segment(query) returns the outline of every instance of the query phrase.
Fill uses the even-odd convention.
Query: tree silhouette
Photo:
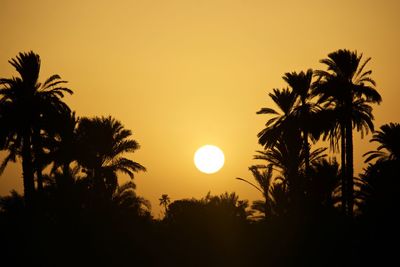
[[[375,132],[370,142],[375,142],[379,144],[377,150],[370,151],[364,154],[365,160],[368,164],[361,176],[362,181],[360,193],[363,200],[361,209],[367,217],[383,227],[387,227],[387,222],[392,221],[391,225],[398,229],[396,222],[398,222],[396,210],[400,204],[398,196],[398,189],[400,186],[398,175],[400,171],[400,148],[399,144],[400,136],[400,123],[389,123],[381,126],[379,130]]]
[[[250,210],[248,200],[241,200],[236,193],[208,194],[200,199],[180,199],[172,202],[167,194],[162,194],[158,200],[165,213],[164,220],[152,219],[150,202],[135,193],[134,174],[146,168],[128,157],[140,147],[132,137],[132,133],[113,117],[78,118],[61,99],[65,93],[72,93],[58,75],[53,75],[43,84],[38,82],[40,63],[39,56],[33,53],[21,53],[10,62],[20,76],[0,80],[0,148],[8,153],[0,166],[0,173],[4,171],[8,163],[22,158],[25,196],[13,191],[7,196],[0,196],[0,247],[2,265],[69,266],[77,262],[81,265],[127,266],[133,259],[141,266],[263,266],[267,263],[273,266],[313,265],[337,266],[344,262],[368,265],[371,256],[379,262],[388,254],[387,244],[399,234],[398,210],[399,204],[400,123],[387,123],[374,133],[371,142],[377,143],[377,149],[364,154],[367,165],[359,179],[352,176],[352,131],[357,130],[362,136],[374,128],[371,104],[381,101],[369,72],[365,68],[370,59],[362,61],[362,55],[346,50],[337,50],[321,61],[328,69],[314,72],[315,83],[312,70],[285,73],[283,79],[289,87],[282,89],[274,89],[269,95],[276,107],[264,107],[256,113],[270,115],[263,130],[258,133],[258,141],[263,147],[253,158],[263,162],[249,168],[254,180],[239,178],[260,192],[263,198],[253,202]],[[314,146],[320,137],[329,140],[334,151],[340,148],[341,162],[325,157],[325,149]],[[120,172],[133,178],[127,183],[119,183]],[[340,201],[347,216],[336,211]],[[349,223],[354,211],[358,217]]]
[[[171,201],[168,195],[169,194],[162,194],[161,198],[159,200],[159,205],[164,207],[164,211],[166,215],[168,209],[168,205],[169,205]]]
[[[312,81],[313,73],[312,69],[309,69],[305,72],[301,71],[300,73],[293,72],[289,73],[285,73],[283,77],[299,100],[296,104],[293,112],[294,114],[300,122],[299,125],[302,131],[303,148],[305,155],[305,172],[308,173],[310,169],[310,161],[309,157],[310,152],[309,137],[309,133],[316,132],[313,130],[318,123],[315,122],[315,114],[319,111],[319,107],[312,102],[311,103],[312,96],[311,92],[312,86]]]
[[[307,154],[303,148],[302,142],[297,142],[290,134],[286,134],[282,139],[278,140],[274,147],[264,151],[257,151],[257,154],[253,157],[256,159],[262,160],[267,162],[266,167],[272,167],[280,172],[280,176],[275,178],[283,181],[288,191],[289,203],[297,207],[301,206],[304,201],[305,192],[307,183],[307,177],[305,177],[305,163]],[[326,148],[317,148],[308,155],[311,163],[319,160],[325,156],[324,152]]]
[[[270,192],[270,198],[271,196],[270,203],[271,211],[274,216],[281,217],[283,217],[287,215],[290,209],[290,198],[288,192],[287,183],[286,181],[281,179],[277,179],[276,182],[271,185]]]
[[[211,212],[215,212],[215,216],[220,215],[224,215],[228,218],[234,219],[234,220],[238,219],[244,222],[251,213],[251,212],[246,210],[248,206],[248,200],[239,200],[239,196],[234,192],[230,193],[226,192],[218,196],[213,196],[209,193],[206,197],[201,200],[211,211]]]
[[[329,160],[323,158],[313,162],[311,169],[309,183],[307,187],[307,195],[310,201],[311,208],[314,208],[316,212],[320,212],[324,210],[329,210],[333,208],[337,201],[336,200],[335,194],[340,182],[340,174],[339,165],[335,159]]]
[[[322,156],[323,149],[317,149],[311,156],[308,140],[311,132],[314,139],[320,134],[320,129],[314,129],[317,124],[318,114],[320,110],[319,106],[311,102],[312,69],[307,71],[298,73],[294,72],[285,74],[283,78],[288,84],[290,88],[280,90],[276,89],[268,95],[279,108],[280,112],[270,108],[263,108],[256,114],[270,114],[275,116],[267,121],[266,126],[258,135],[259,139],[259,143],[265,147],[266,151],[257,151],[260,153],[254,158],[268,161],[268,166],[273,166],[279,169],[288,189],[288,195],[292,198],[290,203],[300,205],[304,200],[304,196],[307,174],[310,170],[310,165],[311,157]],[[297,141],[302,139],[302,143]]]
[[[272,166],[267,167],[262,169],[260,166],[251,166],[249,168],[257,184],[256,185],[242,178],[235,178],[245,182],[249,184],[258,190],[262,195],[264,199],[263,201],[259,200],[260,201],[254,201],[252,205],[252,209],[256,210],[262,213],[265,218],[271,214],[270,209],[270,199],[269,194],[270,186],[272,182],[273,178],[272,173]]]
[[[377,142],[380,144],[376,151],[370,151],[364,154],[364,157],[368,157],[364,160],[367,163],[375,159],[379,161],[400,160],[400,123],[388,123],[390,124],[385,124],[380,127],[380,129],[373,134],[373,138],[369,142]]]
[[[130,181],[118,186],[112,196],[112,201],[116,207],[116,208],[125,212],[131,213],[132,215],[143,216],[150,216],[151,205],[149,201],[141,197],[137,196],[134,190],[136,189],[135,184]]]
[[[187,230],[194,231],[190,227],[202,228],[206,225],[218,227],[212,231],[220,230],[220,227],[224,227],[225,223],[233,224],[237,223],[244,222],[251,213],[251,212],[247,210],[248,204],[247,200],[239,200],[239,196],[235,192],[229,193],[226,192],[220,195],[212,195],[209,193],[201,199],[185,199],[173,201],[168,207],[166,217],[166,222],[171,223],[176,226],[185,228]],[[208,229],[209,232],[212,229]]]
[[[372,70],[365,71],[364,68],[371,58],[369,58],[362,62],[362,55],[348,50],[339,50],[328,54],[328,58],[319,61],[327,66],[327,71],[320,70],[314,71],[318,79],[315,85],[315,89],[314,93],[320,96],[320,102],[327,101],[337,113],[338,121],[340,130],[342,175],[343,175],[342,184],[343,209],[350,218],[353,214],[353,178],[354,174],[353,161],[353,138],[352,131],[354,127],[358,130],[364,130],[368,132],[368,129],[373,130],[372,119],[373,121],[372,108],[368,105],[371,103],[381,103],[381,97],[375,88],[375,81],[370,77]],[[336,135],[339,132],[335,131]]]
[[[117,120],[109,116],[110,117],[81,118],[77,130],[78,145],[80,148],[77,159],[79,164],[83,167],[89,178],[92,179],[94,188],[103,193],[112,194],[116,189],[118,185],[117,172],[121,172],[127,174],[132,180],[134,177],[134,172],[147,170],[142,165],[123,156],[123,154],[135,152],[141,146],[134,140],[128,139],[132,134],[130,130],[124,129],[123,125]]]
[[[58,121],[56,125],[57,130],[51,138],[47,142],[49,145],[49,152],[47,156],[47,162],[53,164],[51,171],[53,173],[61,169],[62,173],[67,176],[70,172],[70,165],[78,159],[81,149],[78,143],[77,126],[78,126],[79,118],[76,117],[75,112],[70,112],[62,114],[62,120]]]
[[[49,118],[52,118],[61,111],[69,110],[68,106],[61,100],[65,93],[73,94],[70,89],[63,87],[66,81],[61,80],[60,75],[52,75],[42,84],[38,82],[41,62],[39,56],[32,51],[27,53],[19,53],[16,58],[9,61],[18,73],[20,77],[4,78],[0,79],[0,93],[1,133],[3,149],[8,149],[10,154],[3,163],[4,167],[9,160],[14,160],[16,155],[21,156],[22,160],[24,195],[27,204],[30,204],[35,190],[34,181],[34,171],[36,167],[34,165],[34,152],[40,150],[40,144],[37,142],[43,125],[49,125]]]
[[[261,108],[256,114],[262,114],[275,115],[275,117],[269,119],[265,125],[265,127],[262,131],[258,133],[259,143],[266,148],[273,147],[281,135],[290,128],[294,128],[292,114],[292,112],[295,106],[296,98],[297,97],[295,93],[287,88],[281,90],[277,89],[273,89],[273,93],[269,93],[270,97],[273,101],[280,109],[280,113],[270,108]]]

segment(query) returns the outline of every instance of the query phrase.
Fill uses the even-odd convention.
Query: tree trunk
[[[38,192],[42,192],[43,190],[43,183],[42,164],[42,154],[40,140],[40,130],[36,129],[33,132],[32,141],[33,145],[34,157],[35,155],[34,162],[34,166],[36,174],[37,182],[37,186]]]
[[[346,142],[345,127],[344,123],[341,123],[340,127],[341,133],[341,181],[342,191],[341,189],[342,197],[341,195],[342,201],[342,210],[343,214],[347,215],[347,193],[346,172]]]
[[[311,122],[309,115],[308,117],[308,112],[306,108],[305,108],[307,105],[305,97],[304,99],[303,97],[301,101],[302,103],[302,113],[307,115],[306,117],[302,117],[305,119],[305,127],[301,130],[303,130],[303,147],[305,155],[305,169],[306,179],[309,179],[310,165],[310,146],[308,142],[309,131],[310,120]]]
[[[309,179],[310,163],[310,147],[308,141],[308,131],[306,130],[304,130],[303,135],[303,145],[305,153],[305,168],[306,178]]]
[[[347,188],[347,193],[348,215],[351,219],[353,217],[354,201],[354,182],[353,178],[354,174],[353,163],[353,145],[352,126],[352,122],[350,118],[346,123],[346,166]]]
[[[34,191],[35,191],[34,182],[34,171],[32,159],[31,148],[31,142],[29,134],[25,133],[23,137],[22,152],[22,163],[23,177],[24,197],[26,206],[28,207],[32,206]]]

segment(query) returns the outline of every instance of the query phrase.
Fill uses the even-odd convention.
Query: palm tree
[[[238,219],[245,221],[250,214],[251,216],[251,211],[247,211],[248,204],[248,200],[239,200],[239,196],[234,192],[230,193],[226,192],[218,196],[212,196],[209,192],[206,197],[201,200],[200,201],[211,214],[208,216],[211,217],[218,218],[219,216],[227,218]]]
[[[310,174],[311,178],[307,187],[308,197],[314,207],[324,207],[323,211],[334,207],[336,198],[335,194],[338,187],[340,183],[340,177],[339,165],[335,159],[329,160],[323,158],[316,161],[312,163]]]
[[[299,201],[304,194],[306,182],[303,176],[304,176],[306,157],[308,155],[311,164],[325,157],[324,151],[325,153],[326,148],[318,148],[310,152],[309,155],[304,150],[302,145],[289,135],[284,135],[286,138],[277,141],[275,146],[265,151],[257,151],[257,154],[253,158],[256,159],[262,160],[267,162],[266,167],[276,169],[281,175],[275,178],[284,181],[288,188],[289,195],[293,199],[290,201]]]
[[[164,211],[166,215],[167,214],[168,206],[169,205],[171,201],[169,196],[167,195],[169,194],[162,194],[161,198],[159,200],[159,205],[164,207]]]
[[[135,184],[130,181],[118,186],[112,196],[112,202],[118,210],[128,212],[132,215],[143,216],[150,216],[151,205],[150,202],[142,197],[136,195],[135,191],[136,187]]]
[[[270,148],[274,146],[276,142],[283,133],[288,130],[288,128],[292,129],[296,127],[294,124],[293,118],[291,116],[293,109],[294,111],[296,100],[296,94],[292,91],[287,88],[281,90],[277,89],[273,89],[273,93],[269,93],[270,97],[273,101],[279,108],[280,112],[274,110],[270,108],[261,108],[256,114],[265,114],[276,115],[276,116],[268,120],[265,127],[262,131],[258,133],[258,142],[266,148]]]
[[[30,204],[35,190],[34,181],[34,152],[40,150],[39,137],[43,125],[49,125],[48,120],[61,111],[69,110],[68,106],[61,100],[65,93],[73,94],[70,89],[63,87],[66,81],[61,80],[60,76],[56,74],[51,76],[42,84],[38,82],[41,63],[39,55],[31,51],[27,53],[19,53],[15,59],[12,59],[8,62],[15,68],[20,77],[4,78],[0,79],[0,114],[2,125],[1,134],[2,140],[2,149],[8,149],[11,156],[5,158],[4,166],[17,155],[22,157],[23,180],[25,201]]]
[[[382,218],[387,218],[383,221],[393,220],[397,214],[393,211],[398,209],[399,204],[398,189],[400,185],[398,177],[400,170],[400,123],[389,123],[381,126],[379,130],[375,132],[370,142],[375,142],[379,143],[377,150],[370,151],[364,154],[365,160],[368,165],[361,177],[363,182],[360,193],[362,194],[364,200],[361,207],[365,215],[371,216],[382,221]]]
[[[348,196],[346,194],[348,185],[346,173],[346,153],[345,155],[346,147],[344,127],[342,127],[343,117],[344,114],[341,108],[328,101],[324,103],[323,97],[319,102],[321,102],[323,106],[322,110],[316,114],[318,118],[315,120],[320,122],[319,133],[323,135],[324,142],[327,138],[330,142],[330,148],[335,152],[339,150],[339,144],[340,142],[341,160],[342,161],[340,174],[341,178],[341,187],[340,185],[341,193],[342,211],[344,214],[348,214],[347,203]],[[353,100],[352,107],[353,105],[353,111],[351,115],[351,119],[353,123],[353,127],[359,131],[360,131],[362,137],[367,134],[371,130],[373,129],[373,120],[372,107],[363,99]]]
[[[353,138],[352,131],[354,127],[359,130],[358,126],[368,131],[368,129],[373,130],[372,118],[372,108],[368,105],[371,103],[381,103],[381,97],[375,88],[375,81],[370,77],[372,70],[365,71],[364,68],[371,58],[369,58],[362,62],[362,55],[348,50],[339,50],[328,54],[328,58],[319,61],[327,66],[327,71],[320,70],[314,71],[318,79],[315,85],[315,94],[320,96],[320,102],[327,101],[331,107],[337,111],[338,125],[340,129],[342,173],[343,177],[342,181],[343,209],[351,218],[353,214],[353,178],[354,174],[353,161]],[[356,117],[358,114],[357,108],[361,106],[363,108],[362,117]],[[337,134],[337,126],[335,132]]]
[[[259,191],[262,195],[264,199],[263,201],[254,201],[252,207],[255,210],[257,210],[263,213],[265,218],[266,216],[271,215],[270,210],[270,198],[269,196],[270,186],[273,178],[272,173],[273,170],[271,166],[261,169],[260,165],[248,167],[256,181],[257,185],[254,184],[242,178],[235,178],[245,182],[249,184]]]
[[[273,93],[268,94],[281,111],[280,113],[270,108],[263,108],[256,113],[261,114],[272,114],[276,116],[267,121],[266,126],[258,135],[259,141],[266,149],[254,158],[265,160],[270,163],[266,166],[272,166],[278,169],[286,183],[293,203],[298,202],[303,198],[304,192],[305,179],[308,179],[306,174],[310,171],[310,165],[311,157],[322,156],[322,152],[326,149],[317,149],[311,156],[308,140],[310,136],[315,140],[319,133],[319,129],[315,130],[315,120],[320,111],[319,106],[312,103],[311,88],[313,71],[310,69],[305,72],[295,73],[297,72],[287,73],[282,77],[290,87],[282,90],[274,89]],[[297,142],[300,138],[302,142]]]
[[[283,78],[289,85],[300,100],[300,102],[295,109],[301,124],[303,143],[303,147],[305,154],[305,168],[307,174],[310,168],[309,156],[309,152],[310,148],[308,141],[310,129],[313,123],[311,122],[312,112],[313,114],[316,106],[309,101],[311,94],[310,94],[312,82],[313,73],[312,69],[309,69],[305,72],[301,71],[300,73],[293,72],[284,74]]]
[[[271,199],[270,200],[270,205],[271,211],[274,215],[278,217],[282,217],[288,214],[288,212],[290,205],[290,201],[288,195],[287,183],[283,180],[278,181],[271,185],[270,192]]]
[[[129,159],[122,154],[135,152],[141,146],[134,140],[128,139],[132,134],[130,130],[124,129],[123,124],[110,116],[104,117],[84,118],[80,119],[77,129],[77,143],[80,148],[77,160],[87,174],[93,181],[93,186],[103,193],[107,192],[109,196],[115,191],[118,185],[117,172],[121,172],[127,174],[132,180],[134,177],[134,173],[140,171],[146,171],[145,167],[140,164]]]
[[[367,157],[365,161],[366,163],[371,161],[375,159],[380,162],[383,161],[396,160],[400,160],[400,123],[388,123],[390,124],[385,124],[381,126],[379,130],[374,133],[373,137],[369,142],[376,142],[380,143],[376,151],[369,151],[363,155]]]
[[[47,161],[48,163],[52,162],[53,164],[51,172],[54,173],[60,168],[62,169],[62,173],[66,176],[71,172],[70,164],[75,161],[76,161],[79,156],[80,152],[79,143],[78,145],[77,129],[79,118],[76,117],[75,112],[70,112],[62,114],[62,120],[58,122],[55,126],[57,130],[48,142],[51,148],[47,156]]]

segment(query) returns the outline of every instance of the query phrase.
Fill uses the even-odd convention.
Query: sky
[[[252,179],[248,167],[259,162],[252,159],[255,151],[262,148],[257,144],[257,135],[269,117],[255,114],[262,107],[274,107],[268,97],[273,88],[285,87],[282,75],[286,72],[325,68],[319,61],[333,51],[344,48],[357,51],[372,59],[369,66],[383,100],[380,106],[374,106],[376,128],[387,122],[399,122],[400,115],[398,73],[400,38],[400,2],[395,0],[369,1],[342,0],[338,1],[206,0],[123,0],[117,1],[85,0],[54,1],[0,0],[0,31],[2,35],[0,46],[0,78],[16,75],[8,61],[20,52],[32,50],[40,55],[42,60],[41,81],[57,72],[66,81],[75,94],[64,99],[79,116],[112,116],[121,121],[125,127],[132,130],[134,138],[142,147],[130,157],[145,166],[148,172],[135,174],[137,193],[151,201],[155,217],[160,213],[158,198],[163,194],[168,194],[172,200],[205,196],[209,191],[213,194],[236,191],[242,199],[254,200],[263,198],[259,192],[234,177]],[[210,175],[199,172],[194,166],[193,156],[197,148],[206,144],[214,144],[225,152],[225,164],[221,171]],[[22,192],[21,168],[19,163],[9,165],[0,178],[0,195],[6,195],[12,188]],[[358,174],[364,166],[362,154],[376,147],[368,142],[370,135],[363,140],[355,132],[355,169]]]

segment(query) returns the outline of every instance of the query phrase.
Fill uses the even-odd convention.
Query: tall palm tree
[[[365,161],[366,163],[376,159],[379,161],[400,160],[400,123],[388,123],[390,124],[385,124],[380,127],[380,129],[373,134],[373,138],[369,142],[377,142],[380,144],[376,151],[370,151],[364,154],[365,157],[367,157]]]
[[[116,189],[118,185],[117,172],[121,172],[127,174],[132,180],[134,177],[134,173],[140,171],[146,171],[145,167],[140,164],[122,156],[126,153],[134,153],[140,146],[135,140],[129,139],[132,134],[130,130],[125,129],[119,121],[110,116],[104,117],[84,118],[80,119],[77,130],[78,145],[80,148],[77,160],[79,164],[83,167],[89,178],[93,179],[93,186],[104,193],[112,194]]]
[[[312,86],[313,70],[309,68],[306,72],[302,71],[298,73],[296,72],[287,73],[282,77],[287,83],[297,97],[298,101],[296,102],[292,112],[294,117],[299,121],[298,125],[302,131],[303,147],[305,155],[305,174],[309,173],[310,169],[310,149],[309,138],[311,137],[314,143],[318,137],[321,131],[320,127],[324,127],[324,123],[321,123],[322,119],[320,115],[321,110],[319,106],[312,101],[313,96],[312,91]]]
[[[371,77],[372,70],[363,70],[371,58],[369,58],[362,62],[362,54],[347,50],[339,50],[328,54],[328,58],[319,61],[327,66],[327,70],[317,70],[315,73],[318,79],[315,85],[315,89],[314,93],[320,96],[320,102],[327,101],[333,109],[337,110],[338,124],[340,129],[342,172],[343,177],[342,181],[343,207],[349,217],[353,216],[353,178],[354,174],[353,159],[353,138],[352,131],[355,127],[359,130],[356,124],[360,125],[362,129],[373,130],[372,118],[372,108],[368,105],[371,103],[381,103],[381,97],[375,88],[375,82]],[[356,118],[357,113],[356,108],[361,105],[364,110],[361,113],[369,116]]]
[[[348,215],[348,206],[347,202],[348,196],[347,194],[348,190],[348,180],[346,174],[346,154],[345,129],[342,125],[344,113],[341,107],[336,105],[330,101],[326,101],[322,97],[319,101],[322,106],[322,110],[318,112],[316,121],[320,122],[319,125],[318,134],[322,134],[324,141],[328,139],[330,143],[330,147],[334,152],[339,151],[341,152],[341,162],[340,169],[341,184],[340,188],[341,192],[342,212]],[[367,134],[374,127],[372,122],[374,118],[372,112],[372,108],[366,100],[362,99],[354,99],[352,104],[353,108],[353,112],[351,114],[351,119],[353,123],[353,128],[360,132],[362,137]]]
[[[39,55],[31,51],[27,53],[19,53],[16,58],[9,61],[18,73],[20,77],[4,78],[0,79],[0,115],[2,123],[1,135],[3,139],[3,145],[2,149],[9,149],[10,154],[17,153],[22,159],[24,194],[25,199],[28,205],[30,204],[35,190],[34,181],[34,152],[39,150],[40,145],[37,141],[42,129],[42,125],[49,125],[48,120],[62,110],[69,110],[69,107],[61,100],[65,93],[72,94],[71,90],[63,86],[66,82],[60,78],[57,74],[50,76],[43,84],[38,81],[41,63]],[[8,160],[13,158],[13,156],[5,158],[4,167]]]
[[[306,100],[311,82],[312,73],[311,69],[308,73],[296,74],[288,74],[284,77],[291,87],[296,87],[297,93],[289,88],[281,90],[275,89],[269,95],[282,112],[278,112],[270,108],[263,108],[256,114],[272,114],[276,116],[267,121],[266,126],[258,135],[259,141],[266,149],[265,151],[260,151],[262,157],[256,156],[256,159],[263,159],[268,161],[270,166],[274,166],[278,168],[286,181],[292,199],[292,203],[300,202],[303,197],[304,192],[303,187],[305,177],[302,172],[303,163],[309,166],[310,156],[308,141],[308,133],[309,127],[304,126],[304,121],[310,121],[313,110]],[[304,101],[303,110],[298,107],[298,102],[299,95]],[[303,131],[303,142],[298,142],[301,138],[301,130],[302,126],[305,131]]]

